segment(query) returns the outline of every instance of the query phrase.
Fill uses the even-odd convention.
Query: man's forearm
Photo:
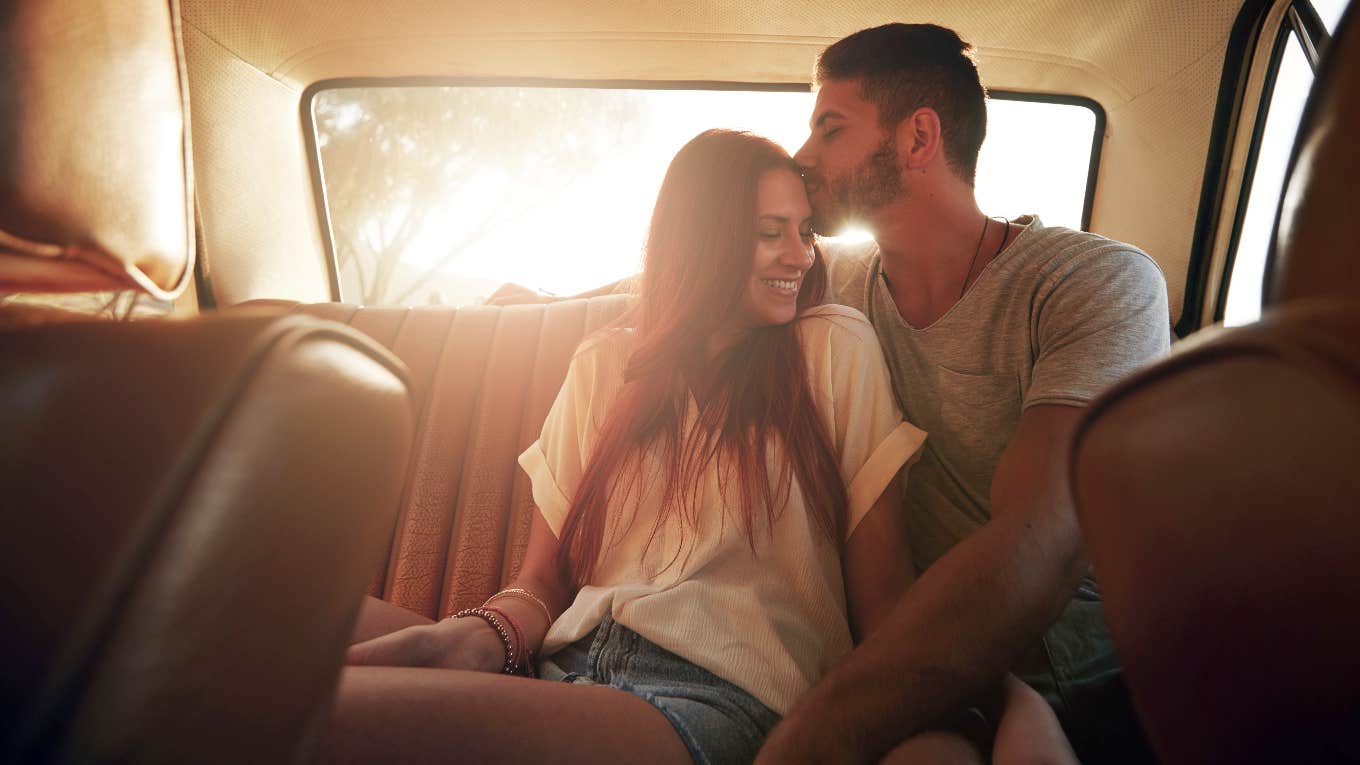
[[[899,742],[950,714],[1001,677],[1024,649],[1036,642],[1065,606],[1083,570],[1078,529],[1070,512],[1032,517],[1014,513],[993,520],[943,555],[911,588],[872,637],[854,651],[795,706],[786,722],[792,731],[821,729],[825,741],[840,741],[841,752],[809,752],[805,741],[780,754],[777,730],[770,761],[796,760],[803,754],[813,755],[807,761],[830,757],[856,762],[873,761]]]

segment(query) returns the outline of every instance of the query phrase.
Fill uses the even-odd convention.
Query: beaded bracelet
[[[483,609],[492,612],[502,618],[510,625],[515,637],[516,644],[519,648],[514,660],[514,669],[513,674],[520,674],[527,675],[531,674],[533,651],[528,649],[523,630],[516,619],[509,613],[494,606],[484,605]]]
[[[526,589],[520,588],[507,588],[496,593],[487,599],[486,603],[490,603],[493,600],[499,597],[504,596],[518,599],[533,603],[542,610],[550,625],[553,620],[551,613],[546,604],[542,599],[532,592]]]
[[[484,608],[471,608],[462,610],[454,614],[452,618],[463,618],[469,616],[479,617],[492,627],[501,639],[505,653],[505,661],[501,670],[501,674],[515,674],[517,666],[517,654],[510,635],[506,628],[492,611]]]

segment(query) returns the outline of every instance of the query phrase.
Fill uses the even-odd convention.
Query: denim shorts
[[[671,722],[697,765],[726,765],[730,763],[750,763],[780,716],[745,691],[702,668],[654,644],[606,615],[600,625],[584,638],[540,661],[539,676],[545,680],[608,686],[636,695],[656,707]]]

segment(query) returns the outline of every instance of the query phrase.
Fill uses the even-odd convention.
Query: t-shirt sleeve
[[[834,328],[827,334],[825,350],[829,359],[831,432],[849,499],[846,536],[850,535],[900,470],[918,458],[927,433],[904,420],[893,393],[887,365],[872,326],[857,313],[855,319],[831,318]]]
[[[1039,309],[1036,331],[1037,352],[1023,408],[1041,404],[1085,404],[1121,378],[1168,351],[1171,338],[1166,284],[1159,267],[1147,256],[1134,248],[1119,248],[1083,259],[1064,274],[1055,275],[1056,282]]]
[[[540,437],[519,456],[518,461],[530,478],[534,502],[554,534],[559,535],[585,468],[592,429],[591,393],[596,364],[592,353],[578,353],[571,361],[563,384],[544,422]]]

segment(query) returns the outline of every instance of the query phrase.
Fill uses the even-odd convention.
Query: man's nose
[[[810,169],[815,167],[816,156],[813,147],[813,137],[809,137],[794,155],[795,162],[801,167],[805,169]]]

